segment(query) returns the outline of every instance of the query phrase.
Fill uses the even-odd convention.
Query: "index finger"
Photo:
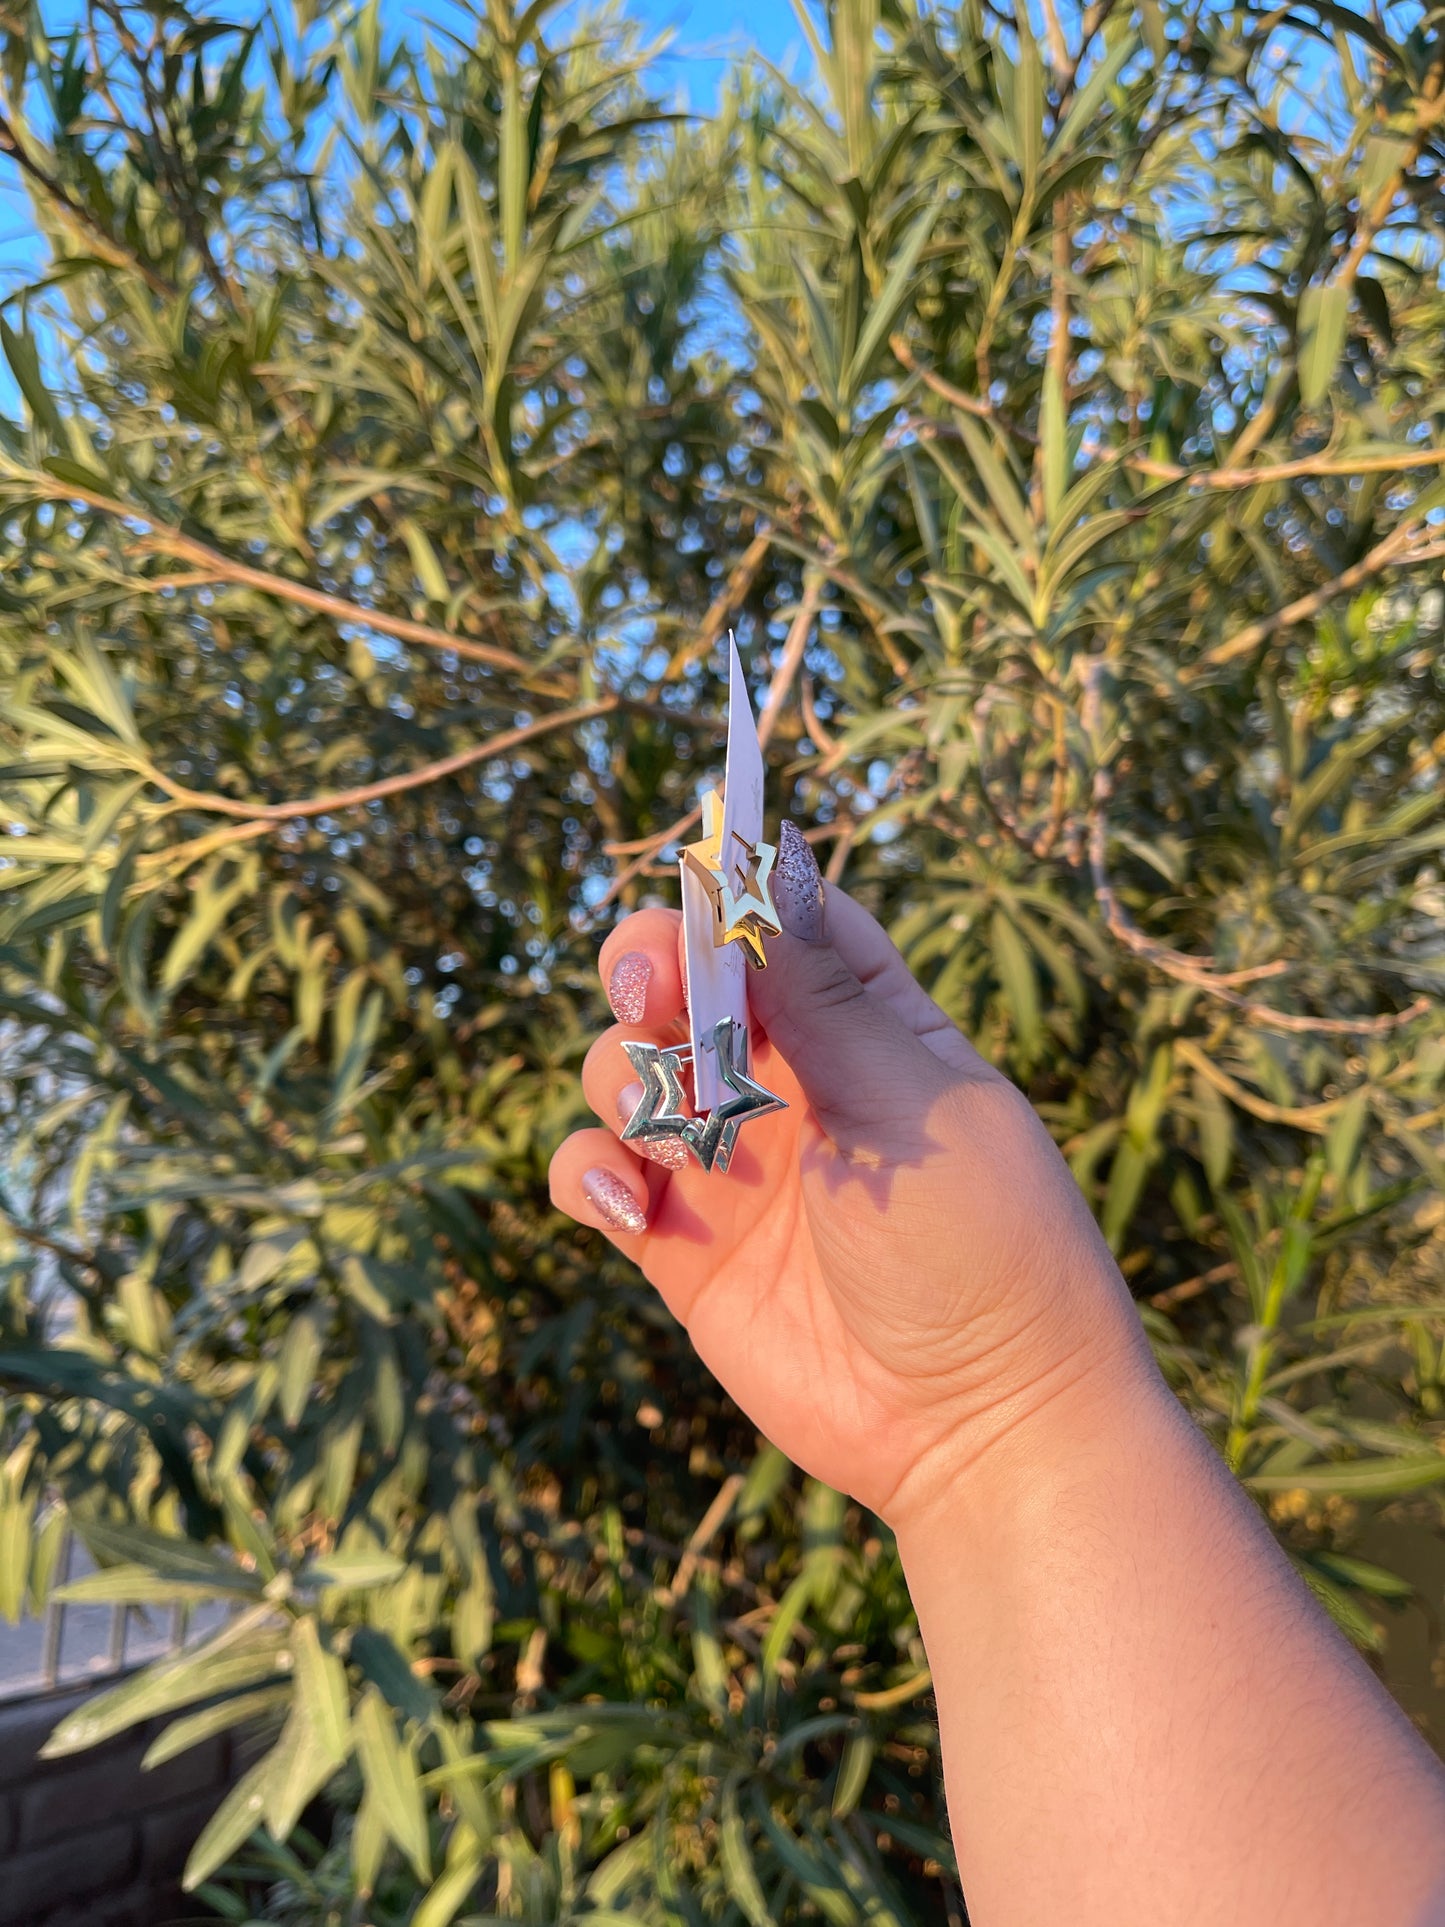
[[[599,971],[614,1015],[620,1023],[661,1027],[675,1020],[685,1009],[680,951],[681,917],[678,911],[651,906],[630,914],[610,931],[599,953]]]

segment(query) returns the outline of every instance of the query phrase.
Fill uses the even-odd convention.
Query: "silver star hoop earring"
[[[642,1042],[625,1042],[622,1048],[643,1083],[643,1094],[621,1134],[623,1142],[680,1138],[706,1171],[727,1171],[743,1122],[786,1107],[786,1102],[755,1081],[747,1070],[748,1035],[745,1027],[724,1016],[715,1024],[712,1039],[719,1078],[727,1093],[704,1117],[687,1115],[683,1108],[687,1100],[682,1083],[683,1072],[691,1069],[693,1052],[691,1044],[663,1047]]]

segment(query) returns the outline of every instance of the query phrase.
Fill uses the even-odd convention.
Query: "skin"
[[[923,991],[880,926],[840,890],[826,887],[826,938],[805,941],[796,914],[748,984],[756,1031],[753,1072],[789,1109],[746,1124],[727,1176],[647,1163],[617,1137],[637,1092],[622,1040],[678,1041],[685,1033],[678,916],[641,910],[610,933],[599,960],[605,985],[622,955],[642,953],[652,965],[641,1022],[607,1029],[587,1054],[583,1090],[603,1125],[570,1136],[550,1167],[553,1200],[632,1255],[740,1408],[795,1462],[879,1514],[895,1531],[935,1682],[950,1814],[972,1926],[1187,1927],[1430,1927],[1445,1920],[1445,1773],[1294,1574],[1257,1514],[1160,1378],[1124,1283],[1060,1154],[1021,1093],[986,1063]],[[641,1233],[617,1230],[588,1198],[583,1177],[601,1168],[626,1184],[648,1216]]]

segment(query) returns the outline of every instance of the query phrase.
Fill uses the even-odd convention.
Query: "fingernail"
[[[780,826],[776,859],[772,874],[774,900],[782,925],[790,934],[808,941],[818,941],[824,936],[824,902],[822,876],[810,845],[794,823],[785,817]]]
[[[647,987],[653,974],[652,963],[645,952],[631,950],[622,956],[612,970],[607,989],[609,1004],[618,1021],[626,1023],[640,1023],[644,1016]]]
[[[669,1170],[678,1170],[685,1167],[689,1156],[686,1146],[680,1138],[672,1137],[653,1140],[631,1140],[631,1147],[640,1155]],[[619,1117],[624,1125],[630,1120],[643,1096],[643,1084],[633,1079],[618,1094],[617,1105]]]
[[[631,1189],[612,1172],[604,1167],[593,1167],[585,1173],[582,1180],[584,1195],[607,1223],[614,1228],[635,1235],[646,1230],[646,1214]]]

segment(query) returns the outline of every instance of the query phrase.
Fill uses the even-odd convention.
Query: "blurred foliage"
[[[207,1645],[115,1686],[56,1733],[56,1752],[168,1713],[156,1758],[231,1724],[256,1735],[255,1762],[196,1845],[189,1876],[228,1918],[305,1922],[879,1923],[964,1917],[941,1812],[927,1675],[890,1535],[758,1441],[627,1266],[546,1203],[546,1157],[582,1113],[577,1066],[601,1015],[596,930],[654,888],[721,749],[715,640],[730,621],[771,715],[771,806],[806,823],[831,871],[883,916],[931,992],[1038,1103],[1099,1214],[1170,1375],[1351,1636],[1378,1651],[1407,1585],[1355,1549],[1382,1508],[1437,1530],[1445,1484],[1445,1022],[1442,1017],[1445,41],[1439,12],[1092,0],[1084,14],[842,0],[808,19],[809,79],[742,61],[709,117],[668,112],[646,38],[622,17],[495,1],[435,28],[306,0],[235,23],[178,0],[91,0],[61,29],[31,0],[5,0],[0,152],[33,204],[45,265],[2,291],[0,339],[15,398],[0,426],[0,664],[7,839],[0,869],[2,1608],[46,1598],[67,1519],[101,1565],[70,1596],[234,1607]]]

